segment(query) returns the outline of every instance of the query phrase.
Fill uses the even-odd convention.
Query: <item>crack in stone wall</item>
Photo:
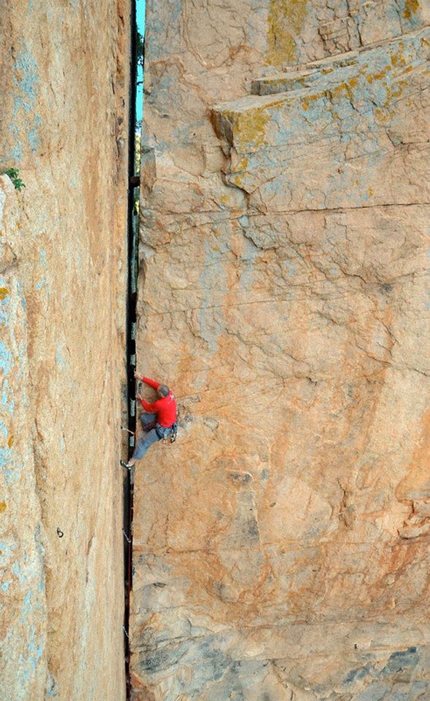
[[[276,19],[271,2],[216,3],[171,1],[161,11],[148,2],[141,208],[138,355],[146,373],[174,386],[180,409],[180,434],[174,446],[155,445],[136,474],[134,550],[136,562],[131,623],[132,668],[135,699],[206,699],[366,701],[424,697],[429,693],[426,589],[429,485],[426,469],[428,373],[427,260],[428,174],[428,19],[422,2],[340,3],[322,2],[278,3]],[[294,4],[298,14],[285,31]],[[230,30],[220,37],[228,14]]]

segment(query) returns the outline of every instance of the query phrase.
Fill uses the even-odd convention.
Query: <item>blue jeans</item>
[[[143,430],[147,431],[146,435],[139,439],[136,445],[133,455],[133,459],[140,460],[144,456],[151,445],[162,439],[167,438],[171,432],[171,428],[165,428],[156,423],[157,418],[157,414],[153,413],[141,413],[140,418]]]

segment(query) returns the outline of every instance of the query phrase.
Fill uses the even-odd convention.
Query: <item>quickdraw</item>
[[[170,443],[174,443],[176,440],[178,432],[178,425],[176,421],[172,426],[171,428],[170,439]]]

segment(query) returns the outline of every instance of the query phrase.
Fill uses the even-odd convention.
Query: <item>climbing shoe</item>
[[[125,461],[121,460],[120,461],[120,465],[124,468],[128,470],[131,470],[132,468],[132,466],[129,466]]]

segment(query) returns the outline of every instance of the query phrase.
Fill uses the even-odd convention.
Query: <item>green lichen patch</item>
[[[406,0],[405,4],[405,8],[403,12],[403,17],[406,19],[410,19],[412,15],[416,13],[418,11],[419,7],[419,1],[417,0]]]
[[[266,125],[270,119],[270,115],[267,111],[261,110],[253,110],[241,115],[237,123],[235,131],[235,141],[237,140],[244,144],[253,144],[254,146],[261,146],[267,143],[265,135],[265,131]]]
[[[307,12],[308,0],[271,0],[268,18],[268,34],[267,38],[268,48],[267,59],[268,63],[275,66],[290,65],[297,62],[296,42],[295,38],[299,35],[303,28]]]

